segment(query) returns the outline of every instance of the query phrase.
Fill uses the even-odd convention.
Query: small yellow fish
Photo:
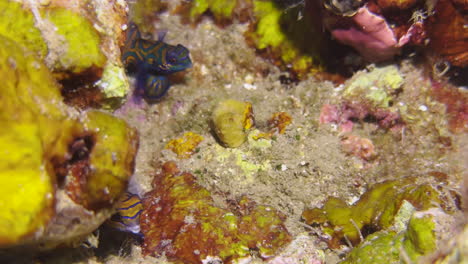
[[[142,212],[143,208],[140,198],[136,195],[129,192],[126,192],[120,199],[118,202],[117,211],[110,219],[107,223],[112,227],[122,231],[135,233],[136,234],[140,234],[140,225],[139,221],[141,212]]]

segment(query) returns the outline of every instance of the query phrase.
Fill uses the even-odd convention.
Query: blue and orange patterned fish
[[[168,90],[170,85],[167,75],[184,70],[191,67],[192,63],[190,58],[188,49],[180,44],[174,46],[163,42],[164,35],[160,35],[158,41],[153,41],[142,39],[136,24],[130,24],[127,34],[127,38],[122,55],[122,61],[130,73],[136,74],[137,85],[135,91],[135,96],[140,96],[150,101],[156,100],[162,97]]]
[[[112,216],[108,222],[108,224],[112,227],[122,231],[135,233],[136,234],[140,234],[140,225],[139,221],[143,208],[140,198],[136,195],[129,192],[126,192],[120,199],[117,203],[117,212]]]

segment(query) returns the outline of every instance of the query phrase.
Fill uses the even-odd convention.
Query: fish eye
[[[170,56],[168,59],[168,61],[172,64],[176,63],[177,59],[173,56]]]

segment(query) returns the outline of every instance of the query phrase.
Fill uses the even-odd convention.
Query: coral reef
[[[387,108],[389,107],[395,93],[403,85],[404,81],[403,77],[396,65],[392,65],[388,66],[371,68],[369,71],[361,71],[355,74],[345,83],[345,87],[342,95],[345,100],[354,101],[363,101],[369,103],[372,107],[379,108]]]
[[[283,219],[276,211],[269,207],[255,204],[244,197],[234,205],[231,211],[215,205],[208,191],[197,184],[193,175],[186,172],[180,172],[174,162],[168,162],[163,165],[163,172],[155,176],[152,184],[154,189],[146,194],[143,199],[143,205],[144,209],[140,220],[142,232],[144,236],[143,252],[147,255],[164,255],[171,261],[175,263],[204,263],[210,261],[231,261],[250,258],[249,250],[256,250],[262,258],[271,257],[291,240],[290,236],[283,224]]]
[[[468,66],[468,51],[466,47],[466,42],[468,38],[468,30],[466,26],[467,21],[466,14],[461,11],[451,0],[442,0],[437,2],[431,11],[432,15],[428,17],[427,27],[428,35],[430,39],[428,46],[430,50],[442,59],[448,61],[452,66],[464,67]],[[468,4],[464,1],[464,8],[467,8]]]
[[[178,158],[184,159],[188,158],[194,153],[195,153],[197,147],[202,140],[203,142],[203,137],[193,132],[186,132],[182,137],[170,140],[166,145],[165,148],[168,149],[172,150],[173,152],[177,154]]]
[[[246,32],[247,39],[252,42],[257,49],[271,56],[276,59],[276,65],[293,70],[300,77],[306,77],[308,74],[323,70],[323,60],[322,56],[325,52],[325,45],[326,41],[324,37],[321,33],[315,31],[314,27],[309,26],[313,17],[307,13],[300,13],[301,9],[294,9],[284,10],[277,5],[274,1],[261,1],[253,0],[253,12],[255,16],[255,21],[251,27],[251,31]]]
[[[224,21],[231,20],[234,12],[235,7],[240,4],[241,1],[236,1],[214,0],[195,0],[190,3],[189,12],[189,18],[193,21],[199,19],[200,16],[209,11],[213,14],[214,18],[218,23],[222,23]]]
[[[366,60],[372,62],[387,61],[392,59],[401,52],[404,46],[417,47],[427,55],[436,57],[436,60],[444,60],[456,67],[466,67],[468,60],[468,53],[464,47],[468,35],[468,31],[465,26],[466,18],[462,10],[466,10],[468,4],[455,1],[447,0],[427,3],[423,5],[414,0],[395,1],[391,0],[371,0],[367,1],[354,1],[350,3],[346,1],[323,1],[319,7],[309,9],[311,13],[318,13],[321,17],[319,24],[328,29],[336,40],[352,47]]]
[[[387,129],[392,129],[397,130],[403,126],[403,119],[400,115],[400,109],[394,105],[395,98],[404,83],[404,79],[398,68],[394,65],[380,67],[370,67],[370,71],[362,71],[358,72],[344,84],[343,90],[341,94],[343,102],[339,105],[323,104],[319,120],[323,124],[331,123],[338,124],[341,128],[342,132],[350,132],[356,120],[361,122],[365,120],[372,120],[378,123],[380,127]]]
[[[364,160],[369,161],[376,157],[377,153],[376,153],[374,145],[370,139],[364,138],[354,135],[346,135],[341,141],[342,146],[345,153],[358,157]]]
[[[350,18],[346,17],[342,18],[337,18],[337,16],[330,16],[330,18],[324,18],[324,24],[330,31],[333,37],[344,44],[349,45],[356,49],[365,60],[375,62],[387,60],[392,58],[400,52],[402,46],[406,44],[409,40],[409,37],[405,36],[398,38],[396,37],[394,32],[387,21],[381,16],[370,11],[367,6],[363,6]],[[342,27],[343,24],[350,24],[350,27]],[[340,20],[344,20],[349,21],[346,23]]]
[[[271,130],[280,134],[284,134],[286,127],[291,124],[292,120],[291,116],[285,112],[277,112],[272,115],[272,116],[267,122]]]
[[[465,91],[457,89],[456,87],[445,82],[432,81],[432,96],[438,101],[439,101],[445,105],[449,121],[449,128],[451,132],[456,133],[462,133],[468,131],[468,95]]]
[[[212,121],[215,132],[218,138],[225,146],[233,148],[238,147],[246,141],[247,137],[247,130],[251,128],[254,124],[254,120],[253,116],[252,107],[250,103],[230,99],[219,102],[213,111],[212,116]]]
[[[275,257],[268,261],[268,264],[320,264],[325,263],[325,259],[323,251],[318,249],[314,243],[313,239],[305,234],[300,234],[283,250]]]
[[[62,1],[58,0],[50,1],[44,5],[37,1],[20,1],[0,0],[2,14],[0,21],[0,34],[9,37],[33,51],[53,71],[54,75],[63,86],[62,91],[65,97],[73,97],[78,94],[86,98],[70,100],[81,106],[88,106],[92,104],[98,104],[109,107],[119,103],[129,90],[129,85],[125,77],[122,64],[120,60],[120,47],[123,42],[123,26],[126,22],[126,2],[120,1],[116,4],[112,1]],[[95,90],[94,94],[88,91]]]
[[[325,39],[323,35],[309,26],[313,17],[306,13],[302,13],[302,8],[297,4],[295,5],[283,6],[274,1],[244,0],[229,1],[223,0],[197,0],[183,4],[179,9],[179,13],[182,13],[190,21],[195,22],[200,20],[201,16],[208,13],[212,15],[219,25],[231,24],[233,20],[237,20],[250,23],[249,29],[245,34],[246,39],[263,55],[273,59],[276,65],[286,69],[291,70],[300,77],[303,78],[312,73],[323,70],[323,53],[325,49]]]
[[[0,119],[4,129],[0,137],[1,152],[0,177],[2,183],[0,192],[4,194],[0,199],[4,209],[0,215],[0,221],[2,228],[0,232],[0,243],[2,247],[28,243],[41,243],[45,246],[59,244],[92,231],[110,215],[112,205],[126,187],[129,176],[133,173],[134,160],[138,143],[137,132],[123,121],[100,111],[79,112],[63,104],[58,85],[47,68],[35,55],[35,51],[29,51],[20,44],[0,35],[0,74],[3,80],[0,99],[2,107]]]
[[[149,32],[154,29],[154,25],[155,15],[160,13],[168,8],[167,2],[163,0],[141,0],[135,1],[128,2],[129,8],[129,16],[130,20],[134,23],[144,32]],[[161,30],[160,28],[155,30]]]
[[[397,180],[386,181],[375,185],[370,189],[353,205],[347,205],[344,201],[334,197],[330,197],[321,208],[308,209],[303,212],[303,217],[307,224],[319,224],[323,226],[324,232],[330,236],[329,243],[332,247],[336,247],[345,241],[348,241],[354,245],[358,244],[367,235],[382,229],[388,228],[395,223],[396,216],[403,204],[407,201],[418,210],[426,210],[436,205],[449,211],[453,204],[439,188],[428,183],[418,183],[415,178],[410,177]],[[440,182],[439,187],[445,183]]]
[[[442,212],[442,210],[433,208],[427,211],[412,213],[402,217],[405,223],[399,227],[395,227],[390,230],[382,231],[377,232],[368,236],[359,246],[355,248],[347,255],[346,260],[340,263],[374,263],[377,261],[384,263],[388,263],[413,262],[421,260],[419,257],[432,253],[439,247],[437,244],[445,243],[446,238],[441,238],[436,235],[442,228],[449,228],[453,223],[453,217]]]

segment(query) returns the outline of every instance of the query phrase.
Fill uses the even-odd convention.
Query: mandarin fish
[[[136,234],[140,234],[140,226],[139,222],[140,218],[143,208],[140,198],[136,195],[129,192],[126,192],[119,200],[117,203],[117,211],[108,221],[109,226],[122,231],[135,233]]]
[[[132,23],[128,28],[127,37],[122,54],[122,61],[129,72],[136,75],[136,82],[135,95],[150,101],[157,100],[164,96],[170,87],[170,83],[167,77],[170,74],[181,71],[191,67],[192,63],[190,58],[188,49],[180,44],[174,46],[163,42],[164,34],[160,34],[157,41],[146,40],[142,38],[136,25]]]

